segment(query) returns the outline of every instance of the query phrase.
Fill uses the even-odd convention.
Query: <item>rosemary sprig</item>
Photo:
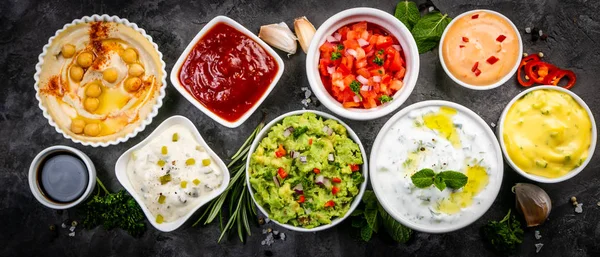
[[[251,236],[250,220],[256,220],[257,211],[247,187],[245,178],[246,166],[246,161],[248,157],[251,143],[253,142],[257,134],[261,131],[264,126],[264,115],[263,119],[235,154],[231,157],[231,161],[227,166],[231,175],[230,183],[223,193],[217,198],[210,202],[201,216],[192,226],[197,226],[201,221],[205,225],[212,223],[218,215],[221,232],[218,242],[222,240],[225,235],[229,234],[234,226],[236,226],[238,235],[241,242],[244,242],[245,235]],[[229,217],[225,217],[223,207],[226,201],[228,203],[227,210]]]

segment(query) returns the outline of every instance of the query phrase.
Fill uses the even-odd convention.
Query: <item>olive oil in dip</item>
[[[37,177],[38,186],[43,195],[50,201],[60,203],[69,203],[74,201],[83,195],[87,187],[88,179],[88,172],[85,163],[78,157],[70,153],[64,151],[60,151],[49,155],[43,160],[38,168]]]

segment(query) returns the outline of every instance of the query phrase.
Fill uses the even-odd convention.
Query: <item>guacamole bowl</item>
[[[266,125],[255,138],[249,151],[250,155],[246,164],[246,181],[253,200],[263,214],[277,224],[287,229],[300,232],[315,232],[330,228],[340,223],[352,213],[360,203],[367,184],[368,176],[368,166],[366,152],[359,138],[347,124],[327,113],[308,110],[301,110],[283,114]]]

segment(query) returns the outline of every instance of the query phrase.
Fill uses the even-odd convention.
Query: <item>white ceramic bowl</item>
[[[593,156],[596,147],[597,139],[597,127],[592,112],[586,103],[579,97],[571,91],[558,86],[538,86],[527,89],[516,96],[507,104],[500,117],[497,128],[497,135],[507,163],[518,173],[524,177],[537,182],[544,183],[558,183],[569,179],[580,173],[590,162]],[[520,99],[526,94],[535,90],[556,90],[568,94],[581,106],[585,109],[590,118],[592,129],[592,136],[590,144],[588,158],[584,161],[582,165],[576,168],[564,176],[556,178],[549,178],[527,173],[517,166],[508,155],[503,137],[503,130],[505,119],[510,108],[516,101]]]
[[[379,132],[374,142],[371,152],[370,158],[371,184],[379,202],[389,215],[399,222],[408,227],[418,231],[429,233],[445,233],[455,231],[465,227],[476,221],[490,208],[498,194],[502,183],[503,173],[504,168],[501,150],[493,132],[484,120],[471,110],[461,105],[451,102],[439,100],[431,100],[416,103],[404,108],[389,119]],[[485,190],[492,190],[486,192],[488,196],[487,200],[481,202],[479,210],[475,211],[469,216],[462,216],[459,221],[451,224],[446,223],[434,224],[419,224],[412,221],[403,215],[401,209],[394,208],[390,202],[397,195],[386,194],[382,188],[386,185],[380,184],[379,173],[377,170],[378,162],[378,157],[386,134],[396,122],[410,113],[411,111],[423,108],[438,106],[444,106],[456,109],[459,113],[463,114],[479,126],[486,134],[477,136],[487,136],[494,148],[490,149],[495,157],[494,164],[496,171],[493,175],[495,183],[488,184]]]
[[[403,23],[389,13],[377,9],[369,8],[353,8],[341,12],[331,17],[322,24],[316,32],[308,50],[306,61],[306,67],[307,77],[312,90],[320,101],[330,110],[336,114],[343,117],[354,120],[372,120],[386,115],[394,111],[404,103],[414,89],[418,76],[420,66],[418,49],[412,35]],[[329,94],[320,77],[318,66],[320,55],[319,47],[325,42],[327,36],[331,35],[338,29],[346,25],[361,21],[365,21],[379,25],[397,39],[404,52],[406,64],[406,74],[403,81],[404,85],[393,97],[393,101],[371,109],[353,108],[344,108],[342,104]]]
[[[29,168],[28,179],[30,189],[34,196],[39,202],[48,207],[54,209],[67,209],[77,205],[88,198],[94,189],[96,182],[96,170],[94,164],[86,154],[77,149],[67,146],[61,145],[57,145],[45,149],[38,154],[33,160]],[[44,196],[38,183],[38,171],[43,161],[50,155],[57,152],[67,152],[80,158],[84,163],[88,172],[88,181],[87,186],[83,194],[79,198],[72,202],[68,203],[60,203],[50,200]]]
[[[441,65],[446,74],[456,83],[466,88],[477,90],[487,90],[492,89],[498,87],[502,85],[515,74],[520,64],[523,53],[522,39],[519,31],[512,21],[505,16],[499,13],[494,11],[481,9],[477,9],[463,13],[453,19],[448,25],[444,31],[441,38],[439,45],[439,57]],[[494,14],[506,20],[511,26],[514,30],[518,38],[519,47],[518,52],[518,56],[517,60],[515,64],[508,74],[495,83],[488,85],[472,85],[464,82],[455,77],[447,68],[445,61],[443,57],[443,43],[446,35],[449,29],[455,22],[457,20],[465,16],[471,14],[475,12],[486,12]]]
[[[178,59],[170,73],[170,80],[172,84],[188,101],[205,114],[222,125],[231,128],[237,127],[244,123],[256,110],[271,92],[279,80],[284,70],[284,64],[281,58],[272,48],[250,31],[240,24],[232,19],[225,16],[217,16],[205,25],[191,41]],[[201,39],[212,27],[219,23],[224,23],[236,29],[256,42],[265,49],[266,52],[274,58],[278,65],[278,70],[273,80],[266,91],[254,105],[236,121],[232,122],[226,120],[220,117],[207,108],[190,94],[182,85],[178,77],[180,70],[189,54]]]
[[[269,217],[269,213],[260,205],[259,205],[254,197],[255,193],[250,183],[250,176],[249,171],[251,156],[252,155],[263,138],[267,136],[273,126],[280,123],[286,117],[297,115],[300,115],[307,112],[314,113],[324,119],[331,119],[337,121],[347,129],[348,136],[359,146],[362,156],[364,162],[361,168],[361,170],[365,180],[360,186],[358,195],[356,195],[347,213],[342,217],[335,218],[330,224],[323,225],[313,228],[308,229],[287,224],[283,224],[275,220],[270,219],[275,223],[289,230],[300,232],[315,232],[325,230],[331,228],[345,220],[356,208],[360,203],[367,185],[368,175],[368,162],[365,150],[359,138],[353,130],[345,123],[332,115],[318,111],[308,110],[299,110],[286,113],[276,118],[267,124],[258,134],[253,142],[249,151],[249,157],[246,164],[246,183],[253,200],[260,211],[267,217]]]
[[[145,139],[122,154],[117,161],[115,165],[115,173],[117,178],[120,183],[138,203],[142,209],[151,224],[157,229],[164,232],[169,232],[178,228],[182,225],[200,208],[224,192],[230,181],[230,175],[226,166],[219,156],[212,150],[204,140],[197,129],[191,121],[185,117],[177,115],[169,118],[163,122]],[[131,184],[127,171],[127,167],[131,157],[132,152],[137,150],[144,146],[167,129],[176,124],[185,126],[196,138],[198,142],[206,151],[223,172],[223,182],[219,188],[214,191],[187,214],[172,222],[165,222],[160,224],[156,223],[155,218],[145,205],[140,195],[136,192]]]
[[[49,124],[54,127],[57,132],[61,134],[66,138],[86,146],[99,147],[106,147],[110,145],[116,145],[136,136],[140,132],[144,130],[146,126],[150,124],[153,118],[158,114],[158,110],[163,104],[162,100],[165,96],[165,90],[167,83],[166,78],[167,74],[165,69],[166,65],[163,60],[163,56],[158,47],[150,35],[147,35],[144,29],[140,28],[134,23],[116,16],[110,16],[106,14],[101,15],[95,14],[91,16],[85,16],[80,19],[76,19],[59,30],[49,39],[47,44],[43,47],[43,51],[38,57],[38,62],[35,67],[36,71],[34,78],[35,82],[36,98],[39,102],[38,106],[42,111],[44,117],[48,119]],[[143,35],[153,46],[158,55],[161,60],[161,67],[159,68],[162,72],[162,85],[152,110],[142,122],[131,132],[119,138],[106,142],[86,142],[73,138],[60,129],[48,112],[47,108],[42,103],[39,90],[40,77],[42,66],[44,62],[44,57],[48,54],[48,50],[55,37],[70,27],[82,23],[96,22],[101,21],[120,23],[133,29]]]

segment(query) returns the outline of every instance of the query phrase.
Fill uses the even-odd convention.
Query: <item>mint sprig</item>
[[[429,187],[433,185],[441,191],[442,191],[447,187],[453,189],[459,189],[465,186],[468,181],[468,177],[462,173],[454,171],[443,171],[437,174],[431,169],[426,168],[417,172],[410,177],[414,185],[419,188],[425,188]]]

